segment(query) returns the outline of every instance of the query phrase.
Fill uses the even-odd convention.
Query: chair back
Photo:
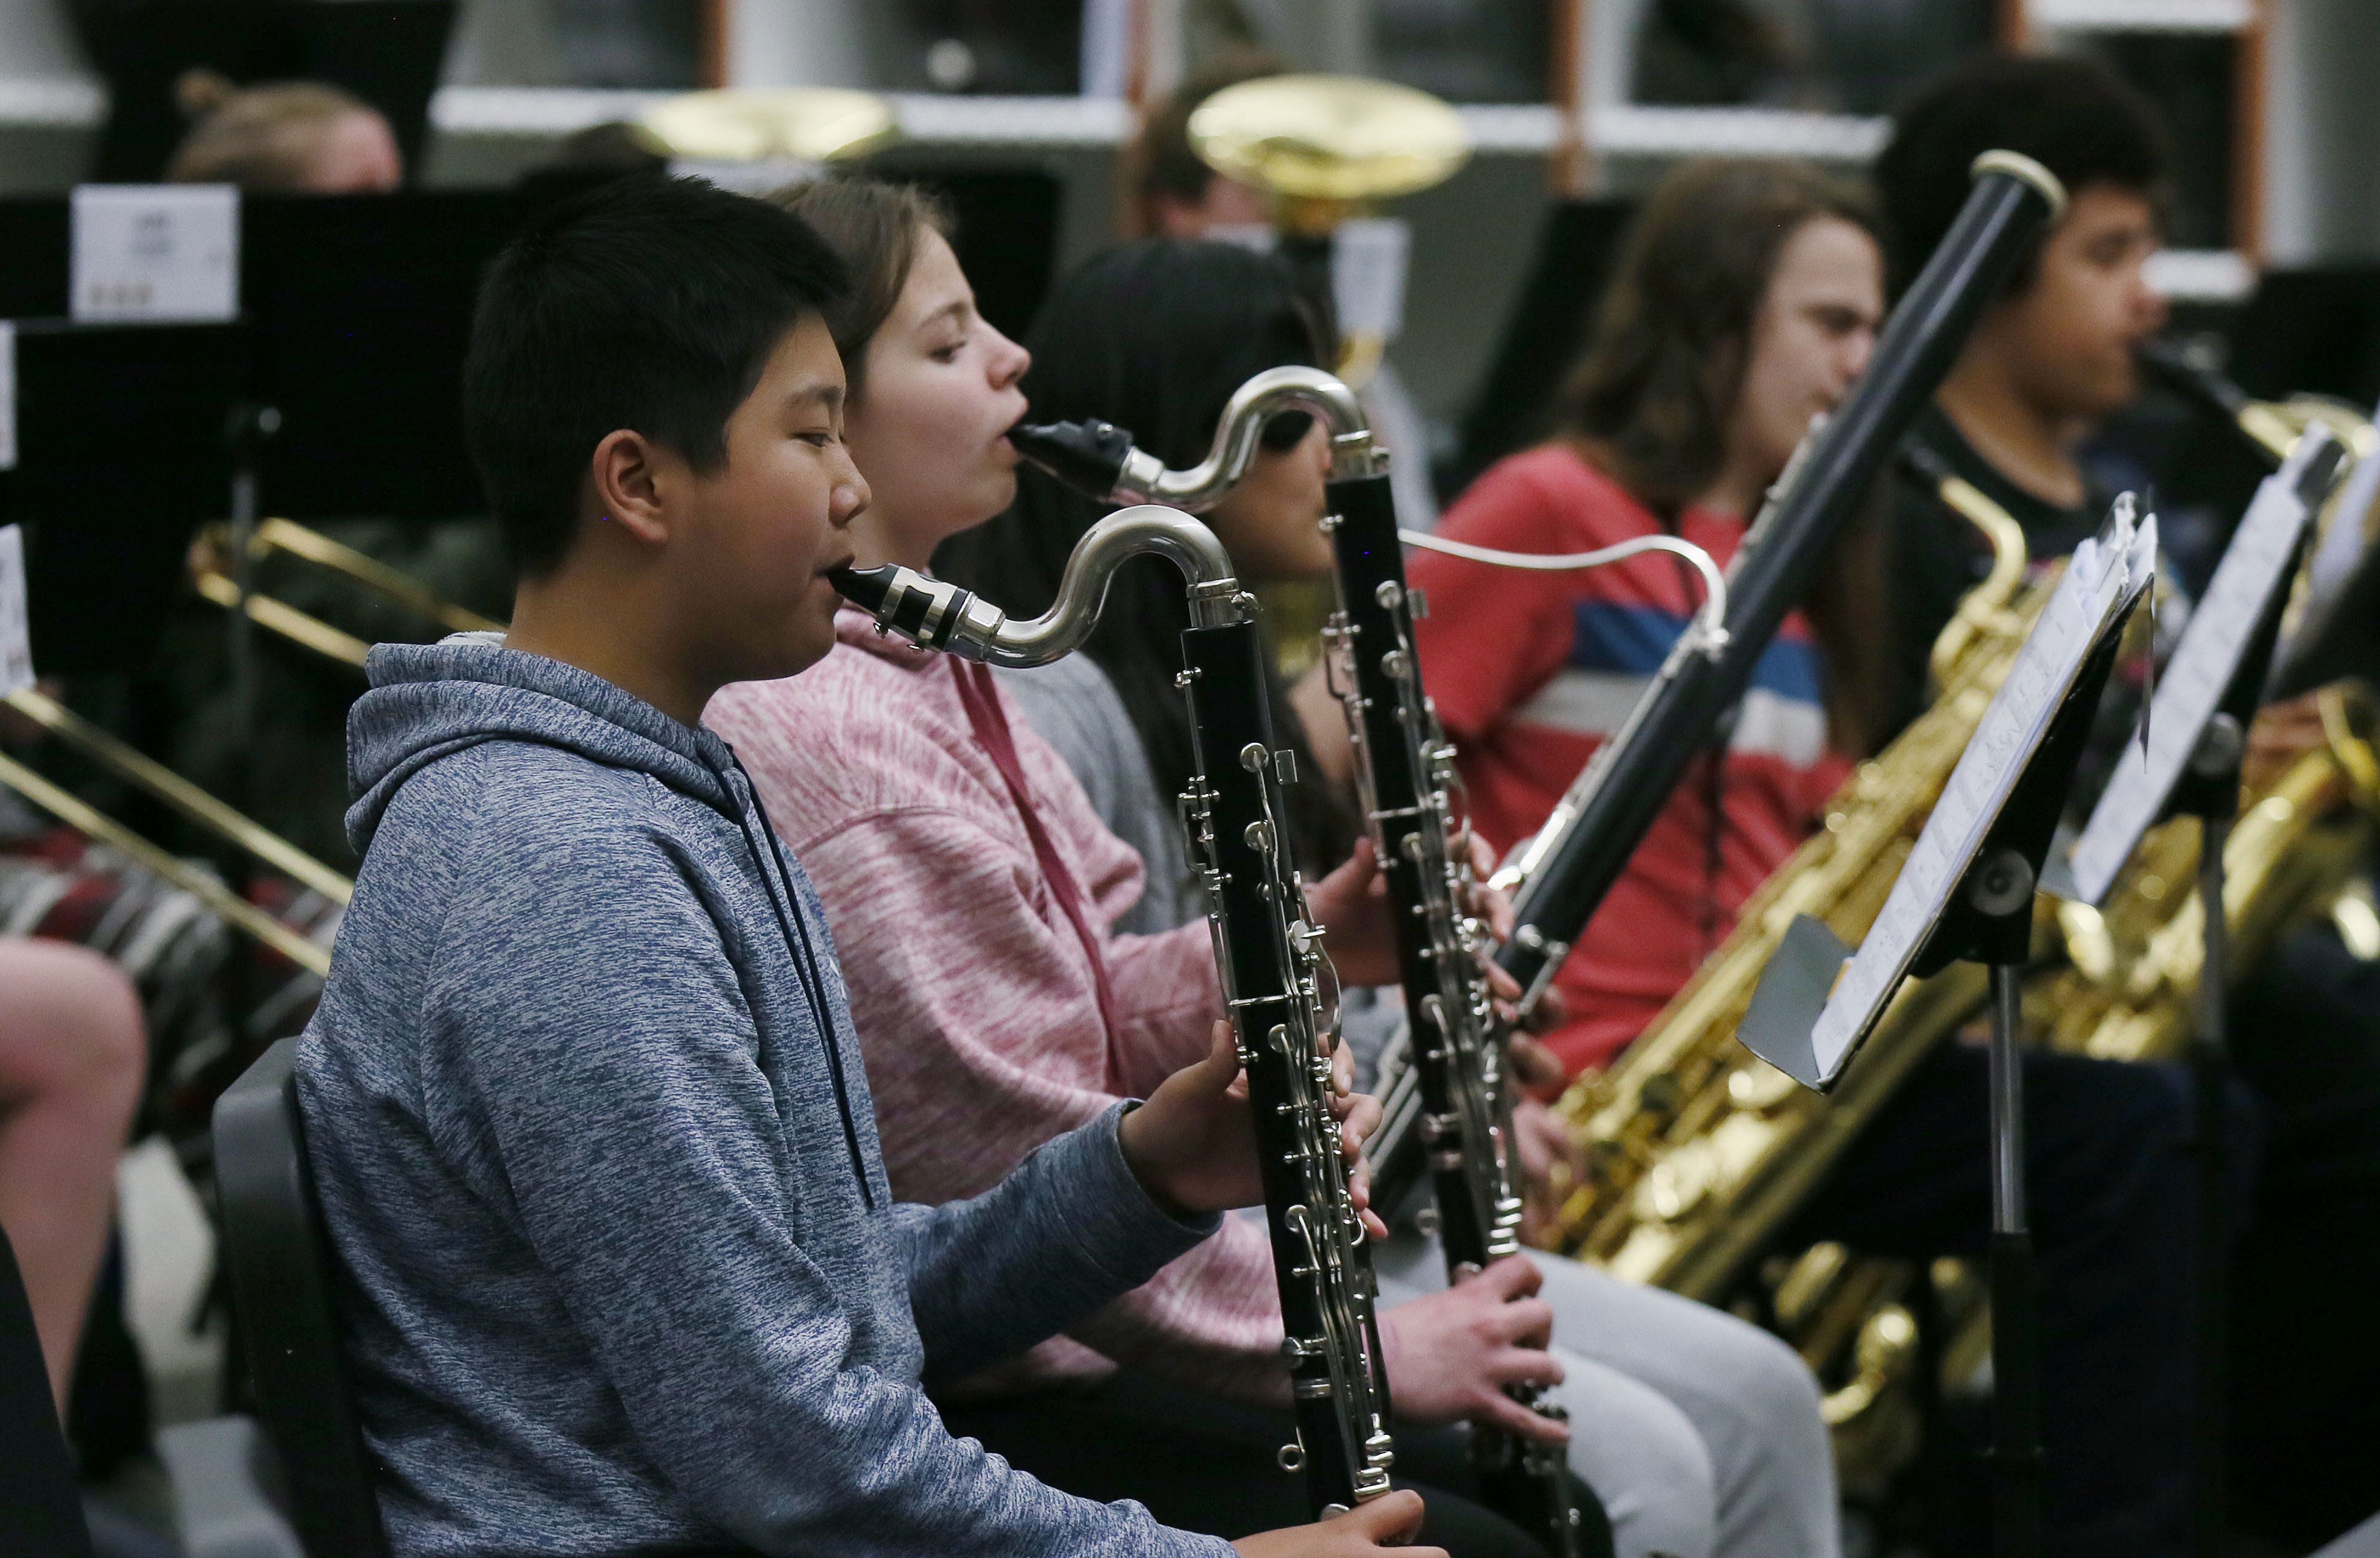
[[[92,1551],[26,1290],[5,1230],[0,1230],[0,1552],[57,1554],[64,1558],[89,1558]]]
[[[346,1369],[334,1299],[334,1254],[325,1229],[305,1147],[294,1072],[297,1038],[279,1040],[220,1097],[213,1114],[213,1138],[225,1260],[238,1331],[244,1335],[261,1417],[282,1463],[294,1525],[310,1558],[387,1558],[389,1550],[375,1493],[377,1464],[366,1445]]]

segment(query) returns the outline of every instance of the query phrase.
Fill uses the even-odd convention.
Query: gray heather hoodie
[[[433,647],[382,646],[351,718],[352,839],[368,853],[325,995],[298,1053],[300,1097],[325,1214],[346,1269],[343,1299],[369,1438],[386,1472],[382,1503],[398,1554],[615,1554],[756,1548],[771,1554],[1228,1554],[1223,1543],[1159,1527],[1137,1503],[1100,1505],[1055,1491],[945,1429],[917,1383],[924,1368],[955,1378],[1018,1350],[1151,1275],[1214,1227],[1171,1220],[1138,1186],[1117,1147],[1115,1112],[1044,1147],[990,1194],[935,1209],[892,1203],[844,989],[819,904],[799,867],[782,856],[729,748],[589,674],[468,636]]]

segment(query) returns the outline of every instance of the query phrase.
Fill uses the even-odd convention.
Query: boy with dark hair
[[[1973,157],[1991,148],[2013,150],[2042,163],[2066,185],[2070,205],[1979,323],[1913,437],[2018,517],[2035,559],[2062,555],[2096,529],[2114,494],[2095,487],[2075,454],[2084,436],[2138,395],[2134,352],[2165,324],[2166,304],[2145,281],[2144,263],[2160,245],[2166,140],[2147,104],[2119,79],[2082,59],[2021,55],[1985,57],[1941,77],[1904,108],[1875,177],[1894,244],[1894,274],[1905,282],[1938,243],[1966,196]],[[1924,708],[1929,647],[1988,564],[1972,527],[1921,493],[1897,517],[1890,570],[1898,590],[1883,732],[1887,738]]]
[[[1064,1496],[946,1430],[917,1384],[926,1367],[956,1378],[1018,1350],[1151,1275],[1257,1193],[1253,1142],[1229,1047],[1044,1148],[983,1197],[934,1209],[893,1204],[827,922],[805,874],[780,848],[735,754],[698,720],[720,685],[799,672],[834,644],[832,570],[851,558],[845,529],[868,498],[840,436],[844,372],[823,318],[844,286],[839,263],[799,218],[697,182],[638,178],[613,185],[547,216],[495,262],[483,288],[466,376],[466,428],[522,573],[511,632],[378,649],[351,722],[352,832],[367,860],[298,1070],[310,1150],[340,1264],[351,1363],[397,1553],[1227,1553],[1221,1542],[1158,1526],[1140,1506]],[[1329,1524],[1247,1539],[1243,1552],[1359,1554],[1413,1528],[1420,1501],[1397,1492]],[[1353,1139],[1377,1116],[1368,1102],[1346,1106]]]
[[[1873,178],[1894,238],[1891,272],[1895,292],[1906,286],[1949,229],[1964,202],[1975,148],[2009,150],[2031,157],[2055,173],[2073,197],[2092,190],[2134,197],[2159,213],[2170,154],[2166,132],[2146,99],[2121,79],[2084,58],[2029,55],[1988,55],[1935,79],[1896,115],[1892,138],[1874,166]],[[2029,261],[2009,284],[2010,292],[2026,291],[2035,274]]]

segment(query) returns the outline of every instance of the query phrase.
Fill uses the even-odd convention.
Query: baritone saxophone
[[[2002,507],[1920,451],[1901,457],[1918,480],[1986,536],[1993,563],[1932,646],[1936,701],[1877,757],[1862,764],[1828,804],[1824,825],[1747,902],[1731,934],[1610,1070],[1578,1078],[1555,1107],[1578,1146],[1582,1173],[1555,1166],[1551,1214],[1538,1242],[1625,1278],[1712,1303],[1726,1303],[1835,1162],[1937,1042],[1981,1006],[1986,991],[1981,969],[1961,963],[1907,985],[1832,1092],[1814,1094],[1742,1047],[1734,1037],[1765,966],[1794,917],[1811,913],[1854,944],[1870,928],[1934,804],[2062,571],[2056,565],[2031,578],[2022,529]],[[1783,1333],[1827,1386],[1823,1402],[1847,1488],[1884,1475],[1906,1458],[1916,1430],[1902,1381],[1915,1360],[1916,1322],[1901,1301],[1919,1274],[1901,1262],[1861,1258],[1834,1244],[1768,1262],[1752,1314]],[[1962,1276],[1952,1301],[1972,1296]]]

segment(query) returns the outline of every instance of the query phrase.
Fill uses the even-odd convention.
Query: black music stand
[[[278,411],[281,425],[261,455],[259,493],[263,512],[303,520],[348,517],[447,518],[484,512],[481,490],[464,446],[460,420],[461,369],[478,286],[484,269],[518,225],[521,206],[505,191],[437,191],[393,196],[263,197],[243,201],[241,301],[254,352],[253,397]]]
[[[2284,701],[2346,676],[2380,683],[2380,547],[2363,529],[2367,512],[2380,501],[2380,460],[2358,461],[2337,493],[2334,526],[2350,528],[2349,536],[2325,535],[2311,542],[2315,586],[2294,629],[2287,631],[2274,651],[2264,698],[2266,702]],[[2343,542],[2353,554],[2341,560],[2337,576],[2325,583],[2320,578],[2333,546]]]
[[[2073,847],[2070,869],[2076,897],[2095,907],[2103,902],[2148,825],[2165,817],[2195,816],[2202,824],[2198,877],[2204,934],[2195,1030],[2190,1048],[2198,1191],[2194,1515],[2197,1552],[2219,1555],[2228,1521],[2226,1435],[2228,1260],[2224,1115],[2229,1079],[2227,1025],[2228,990],[2225,850],[2239,807],[2246,731],[2262,700],[2293,578],[2312,534],[2313,519],[2340,474],[2346,448],[2318,424],[2299,440],[2280,469],[2263,482],[2177,646],[2146,712],[2146,738],[2128,749]]]
[[[1992,1226],[1988,1253],[1994,1374],[1994,1552],[1997,1558],[2034,1558],[2040,1549],[2038,1289],[2024,1197],[2024,1139],[2019,1053],[2022,964],[2028,955],[2035,885],[2130,615],[2153,582],[2155,551],[2154,519],[2132,526],[2128,494],[2099,538],[2083,544],[1978,726],[1857,955],[1821,921],[1805,915],[1793,920],[1762,977],[1738,1034],[1755,1053],[1815,1089],[1833,1085],[1905,977],[1925,977],[1961,960],[1988,967],[1992,1017],[1989,1062]]]
[[[190,536],[201,522],[222,516],[234,472],[225,425],[241,395],[246,354],[244,333],[237,325],[76,324],[59,319],[16,324],[18,466],[0,474],[0,522],[24,526],[30,631],[35,667],[45,675],[128,672],[147,667],[178,592]]]

